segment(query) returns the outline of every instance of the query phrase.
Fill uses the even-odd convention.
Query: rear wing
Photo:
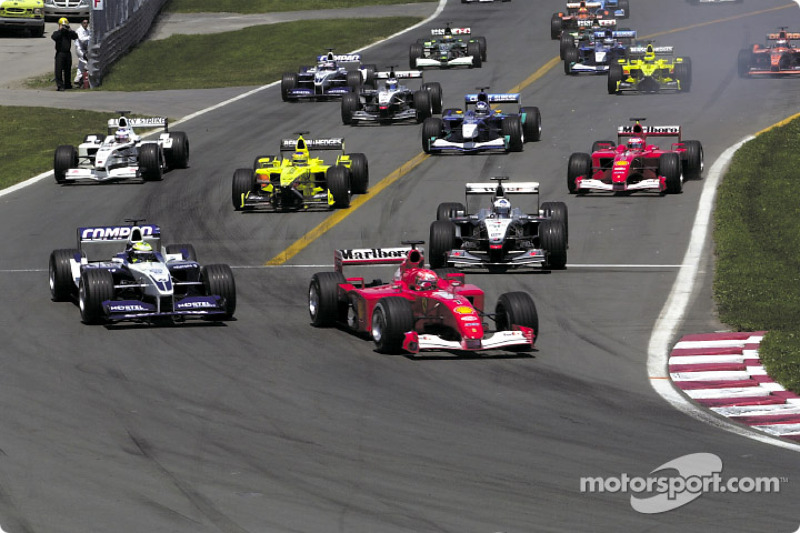
[[[504,194],[508,195],[519,194],[539,194],[539,182],[503,182],[502,187]],[[465,187],[467,195],[480,194],[495,194],[498,189],[498,184],[481,182],[482,183],[467,183]]]
[[[314,139],[281,139],[280,151],[294,151],[297,149],[303,149],[302,143],[305,143],[305,149],[310,150],[344,150],[344,139],[342,138]]]
[[[565,7],[569,10],[576,10],[581,7],[585,7],[589,9],[599,9],[604,5],[600,2],[567,2]]]
[[[490,103],[521,103],[521,97],[520,93],[480,93],[486,96],[486,101]],[[465,104],[476,104],[479,100],[479,93],[477,93],[465,94]]]
[[[471,28],[467,27],[462,28],[450,28],[452,35],[467,35],[471,34]],[[446,28],[436,28],[431,30],[431,35],[436,36],[446,35]]]
[[[615,39],[635,39],[637,36],[637,30],[620,30],[618,31],[612,31],[611,37]],[[606,35],[604,31],[597,31],[593,33],[595,39],[603,39]]]
[[[159,226],[147,224],[148,225],[128,226],[101,226],[81,227],[77,229],[78,250],[82,250],[85,245],[95,243],[123,243],[139,241],[145,241],[154,243],[153,249],[160,250],[160,242],[161,234]]]
[[[391,248],[351,249],[337,249],[334,253],[334,267],[337,272],[342,272],[344,265],[369,265],[392,264],[400,264],[404,262],[412,248],[408,247],[393,247]]]
[[[778,32],[780,33],[771,33],[767,35],[767,40],[800,40],[800,33]]]
[[[317,57],[317,61],[332,61],[330,60],[341,62],[361,62],[361,54],[356,53],[352,54],[335,54],[329,53]]]
[[[652,51],[657,55],[673,55],[674,46],[661,46],[659,47],[652,47]],[[647,46],[634,46],[629,49],[631,54],[639,54],[644,55],[647,51]]]
[[[638,124],[630,126],[620,126],[618,129],[618,138],[621,138],[635,136],[644,136],[677,137],[680,141],[681,135],[681,126],[642,126]]]
[[[577,28],[585,28],[597,25],[608,28],[609,27],[616,27],[617,23],[617,19],[590,19],[586,20],[577,20]]]
[[[163,127],[164,131],[168,131],[168,119],[163,117],[141,118],[128,118],[124,116],[120,116],[119,118],[108,120],[107,125],[109,133],[113,133],[117,128],[159,128]]]
[[[401,79],[410,79],[423,78],[423,74],[422,71],[416,70],[411,70],[407,71],[383,71],[375,72],[375,79],[388,79],[392,78]]]

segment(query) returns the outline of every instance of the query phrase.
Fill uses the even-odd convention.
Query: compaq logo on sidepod
[[[674,510],[695,500],[707,492],[718,493],[763,493],[780,492],[780,484],[788,480],[784,478],[772,477],[733,477],[725,479],[721,475],[723,467],[721,457],[710,453],[687,454],[656,467],[647,477],[635,477],[626,473],[613,477],[581,477],[580,482],[580,492],[596,493],[600,492],[621,493],[630,493],[630,504],[635,511],[645,514],[655,514]]]

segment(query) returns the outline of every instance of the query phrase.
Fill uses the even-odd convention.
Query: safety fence
[[[93,9],[91,16],[91,27],[92,33],[88,66],[90,83],[92,87],[99,86],[113,63],[145,38],[161,9],[169,0],[103,0],[93,3],[101,5],[102,9]]]

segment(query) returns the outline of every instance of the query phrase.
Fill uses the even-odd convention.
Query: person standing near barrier
[[[88,54],[91,35],[89,28],[89,20],[85,19],[81,21],[81,25],[76,32],[78,36],[76,43],[76,51],[78,59],[78,63],[76,75],[73,83],[79,88],[85,88],[83,84],[84,77],[88,72]]]
[[[72,88],[71,79],[72,53],[71,55],[71,42],[78,39],[78,34],[69,28],[69,21],[65,17],[58,20],[59,29],[52,33],[51,37],[55,42],[55,75],[57,90],[61,91]]]

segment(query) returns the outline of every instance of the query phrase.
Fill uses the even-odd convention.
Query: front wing
[[[484,254],[474,254],[464,250],[450,250],[447,256],[446,263],[458,268],[498,266],[515,267],[526,267],[541,266],[545,263],[546,259],[544,250],[539,249],[523,250],[508,253],[509,260],[501,262],[490,262]]]
[[[509,142],[507,138],[502,137],[493,140],[480,142],[475,141],[455,142],[445,140],[440,138],[435,140],[430,143],[430,148],[435,151],[466,152],[471,152],[497,150],[507,151]]]
[[[416,58],[416,67],[419,68],[430,67],[445,68],[462,66],[473,67],[473,56],[463,56],[447,60],[439,60],[431,58]]]
[[[174,302],[171,310],[163,310],[154,304],[137,300],[111,300],[103,302],[103,308],[109,321],[144,320],[161,317],[180,316],[213,316],[226,314],[222,297],[215,296],[200,296],[186,297]]]
[[[413,354],[426,350],[459,351],[480,351],[513,347],[519,347],[534,348],[534,334],[531,328],[513,325],[514,331],[498,331],[481,339],[454,341],[448,341],[436,335],[428,334],[420,334],[414,331],[406,332],[403,344],[403,349]]]

